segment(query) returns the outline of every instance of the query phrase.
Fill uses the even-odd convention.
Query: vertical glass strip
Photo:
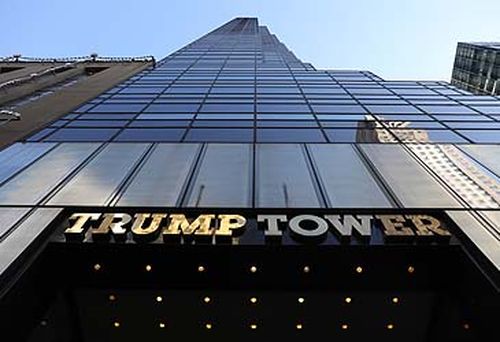
[[[360,148],[372,163],[384,181],[390,188],[395,196],[405,208],[455,208],[461,206],[432,176],[420,165],[400,145],[378,144],[361,144]]]
[[[99,143],[66,143],[58,146],[47,154],[0,187],[0,204],[9,205],[32,205],[37,204],[46,196],[72,172],[86,160],[100,145]]]
[[[380,188],[367,168],[360,159],[352,145],[344,144],[315,144],[308,145],[323,188],[331,207],[356,208],[370,207],[377,208],[383,208],[392,207],[391,203]]]
[[[81,170],[50,199],[48,204],[53,205],[86,205],[101,206],[107,204],[118,187],[129,172],[131,172],[136,163],[145,152],[149,144],[140,144],[114,143],[107,146],[87,165]]]
[[[261,144],[256,146],[256,156],[257,160],[256,175],[256,206],[259,207],[323,207],[321,203],[312,173],[307,162],[305,152],[302,145],[296,144]]]
[[[252,144],[208,144],[195,179],[190,189],[188,197],[186,201],[186,206],[193,207],[250,207],[252,202]]]
[[[144,163],[129,185],[120,197],[116,205],[119,206],[176,206],[179,202],[180,197],[192,170],[200,145],[196,144],[159,144]]]

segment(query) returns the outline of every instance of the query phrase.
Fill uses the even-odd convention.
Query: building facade
[[[441,81],[388,81],[368,71],[318,70],[301,60],[254,18],[236,18],[96,97],[0,152],[0,265],[2,330],[27,341],[73,341],[194,340],[277,338],[299,341],[309,338],[329,338],[350,341],[372,338],[394,341],[483,341],[494,332],[499,305],[500,231],[500,98],[492,96],[477,96]]]
[[[475,42],[473,43],[458,43],[452,75],[451,84],[457,87],[471,92],[475,94],[488,95],[500,95],[500,43],[486,42]]]
[[[150,57],[122,58],[109,58],[93,55],[88,57],[66,58],[62,59],[36,58],[14,56],[0,59],[0,148],[22,139],[33,131],[37,131],[43,127],[105,91],[141,71],[148,66],[154,64],[154,59]]]

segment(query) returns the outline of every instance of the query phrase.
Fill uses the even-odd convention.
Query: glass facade
[[[500,95],[500,43],[487,43],[479,42],[477,43],[458,43],[453,70],[451,84],[468,91],[478,94]]]
[[[222,210],[247,213],[261,210],[273,214],[280,210],[291,213],[336,210],[343,213],[349,210],[361,215],[369,211],[410,214],[423,211],[445,214],[450,225],[456,225],[460,243],[471,242],[472,249],[497,277],[500,266],[500,97],[478,96],[442,81],[388,81],[368,71],[318,70],[311,64],[302,62],[255,18],[236,18],[81,106],[36,133],[0,151],[0,195],[0,243],[10,244],[0,270],[7,268],[62,210],[120,210],[187,211]],[[462,335],[469,318],[453,305],[458,331],[442,329],[436,321],[449,300],[458,307],[466,304],[441,294],[448,292],[432,282],[451,273],[437,271],[448,265],[453,272],[453,284],[469,284],[460,277],[474,277],[451,260],[456,250],[433,244],[411,244],[407,250],[399,244],[385,250],[356,245],[348,251],[337,241],[335,252],[323,259],[313,247],[298,251],[292,240],[290,255],[272,247],[240,256],[232,249],[227,259],[195,243],[189,253],[177,255],[176,263],[187,265],[201,274],[211,262],[221,267],[214,278],[196,278],[174,267],[164,272],[187,277],[186,283],[174,283],[184,304],[203,294],[181,292],[199,285],[239,300],[255,288],[285,283],[291,269],[309,274],[309,260],[324,261],[314,281],[291,279],[289,296],[295,297],[315,283],[316,308],[320,306],[330,283],[335,283],[337,299],[346,304],[353,288],[368,305],[357,309],[359,317],[339,307],[335,318],[339,335],[371,307],[376,308],[378,284],[401,290],[413,304],[405,311],[380,310],[393,316],[381,324],[383,332],[370,328],[379,339],[425,341],[428,336],[470,341],[476,336]],[[86,300],[98,307],[100,298],[85,287],[71,299],[79,305],[82,317],[101,316],[108,320],[115,311],[97,314]],[[248,268],[258,261],[272,270],[272,282],[247,280]],[[411,316],[412,325],[389,338],[383,333],[394,328],[392,321],[418,311],[421,321]],[[193,308],[202,331],[213,329],[215,313]],[[413,257],[427,270],[417,284],[400,278],[414,272],[408,261]],[[280,307],[287,307],[287,294],[272,288],[267,296]],[[75,254],[102,267],[96,256],[106,254],[97,242],[96,252]],[[245,312],[244,325],[254,331],[260,324],[253,312]],[[86,321],[82,340],[90,340],[95,326]],[[35,220],[42,220],[17,244],[15,232],[28,231]],[[388,290],[382,295],[391,306],[400,299]],[[163,262],[162,253],[176,253],[178,246],[169,246],[154,256]],[[295,261],[278,266],[269,260],[285,256]],[[108,253],[117,253],[137,244],[127,242]],[[229,295],[223,291],[242,280],[237,292]],[[360,283],[356,277],[367,269],[369,279]],[[184,325],[184,332],[199,337],[192,326]],[[237,263],[245,266],[241,274],[231,273]],[[77,275],[80,282],[95,278],[85,273]],[[318,317],[310,320],[324,323],[319,332],[331,323]],[[116,286],[117,272],[105,286]],[[310,317],[301,311],[289,310],[298,317]],[[233,239],[231,247],[242,247],[239,240]],[[151,250],[145,249],[144,254],[134,255],[138,261]],[[302,330],[302,323],[297,322],[292,330]],[[320,270],[326,263],[337,268]],[[109,325],[119,329],[120,320]],[[492,304],[489,312],[499,308]],[[147,314],[157,311],[148,307]],[[215,259],[202,259],[205,254]],[[257,222],[251,223],[257,232]]]
[[[265,28],[248,19],[240,28],[234,29],[235,21],[231,22],[160,61],[155,68],[145,70],[63,117],[27,140],[34,142],[92,141],[97,142],[174,142],[319,143],[360,142],[357,132],[370,133],[370,129],[375,126],[394,138],[394,142],[406,142],[404,132],[417,129],[426,135],[424,143],[500,143],[500,101],[497,97],[475,96],[445,82],[386,81],[368,71],[351,71],[317,70],[310,64],[302,62]],[[404,127],[394,127],[393,122],[404,122]]]
[[[496,209],[500,208],[498,172],[487,165],[498,163],[500,152],[500,99],[492,96],[477,96],[444,82],[420,81],[387,81],[367,71],[316,70],[312,65],[301,61],[265,27],[252,18],[241,18],[229,22],[99,96],[0,154],[10,156],[18,150],[43,151],[41,157],[22,169],[11,167],[13,174],[0,185],[0,201],[6,205],[121,205],[140,206],[146,204],[215,207],[368,207]],[[31,188],[30,181],[48,183],[52,176],[60,183],[40,186],[41,195],[22,198],[22,187]],[[165,196],[147,200],[148,191],[153,191],[153,181],[175,185]],[[164,173],[150,174],[160,163],[176,165],[182,172],[168,166]],[[48,170],[46,164],[64,163],[59,177],[59,169]],[[51,177],[34,180],[33,175],[48,173]],[[335,165],[348,165],[352,171],[346,172]],[[477,150],[491,151],[477,159]],[[73,161],[70,150],[74,150],[79,161]],[[217,190],[229,186],[234,192]],[[23,163],[23,158],[14,158],[16,163]],[[186,157],[179,160],[178,152]]]

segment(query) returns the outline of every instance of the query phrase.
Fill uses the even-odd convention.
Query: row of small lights
[[[203,297],[203,302],[207,304],[211,303],[212,299],[208,296]],[[258,300],[258,298],[256,297],[252,297],[248,300],[253,304],[257,304]],[[392,297],[391,302],[395,304],[398,304],[400,300],[399,297]],[[297,301],[299,304],[303,304],[305,302],[305,298],[303,297],[299,297],[298,296]],[[116,301],[117,299],[116,295],[112,294],[107,298],[111,301]],[[345,297],[344,300],[345,303],[349,304],[353,301],[351,297]],[[160,303],[164,301],[162,296],[156,296],[156,301]]]
[[[214,327],[212,323],[208,322],[204,324],[204,326],[206,330],[212,330]],[[258,323],[251,323],[247,326],[252,330],[256,330],[258,327]],[[395,329],[395,325],[393,323],[389,323],[384,327],[388,330],[392,330]],[[304,329],[304,324],[302,323],[297,323],[295,326],[296,330],[300,330]],[[344,323],[340,325],[341,330],[347,330],[351,327],[348,324]],[[121,328],[121,323],[119,321],[115,321],[114,323],[113,321],[113,327],[117,328]],[[166,328],[166,323],[164,322],[159,322],[158,326],[162,329]],[[465,324],[463,328],[468,329],[468,324]]]
[[[391,330],[395,329],[395,325],[393,323],[389,323],[385,326],[387,330]],[[248,327],[252,330],[256,330],[259,326],[255,323],[251,323]],[[205,323],[205,328],[206,330],[210,330],[214,327],[212,323]],[[349,329],[349,325],[345,323],[344,323],[340,325],[341,330],[347,330]],[[121,328],[121,324],[118,320],[113,322],[113,327],[117,328]],[[296,329],[298,330],[302,330],[305,326],[301,323],[297,323],[296,325]],[[159,322],[158,326],[161,330],[162,329],[166,328],[166,323],[164,322]],[[462,327],[465,331],[470,329],[470,325],[468,323],[464,323]],[[41,324],[43,326],[47,326],[47,321],[42,319]]]
[[[203,265],[199,265],[196,270],[200,273],[206,272],[207,270],[205,266]],[[364,270],[362,266],[356,266],[354,269],[356,273],[360,274],[364,272]],[[253,265],[249,267],[250,274],[251,273],[257,273],[258,269],[257,266]],[[94,271],[98,271],[102,270],[102,265],[98,263],[96,263],[93,267]],[[409,274],[413,274],[415,272],[415,268],[412,265],[408,266],[407,271]],[[303,273],[310,273],[311,269],[310,266],[304,266],[302,269]],[[148,264],[146,265],[145,266],[145,271],[150,273],[153,269],[152,265]]]

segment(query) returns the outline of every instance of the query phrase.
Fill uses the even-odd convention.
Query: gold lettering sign
[[[67,240],[83,240],[85,236],[94,240],[106,241],[112,237],[118,241],[125,240],[130,235],[135,242],[157,241],[160,234],[165,242],[190,243],[194,241],[209,243],[226,242],[230,241],[236,243],[238,238],[244,235],[248,224],[247,218],[237,214],[202,214],[195,216],[178,213],[148,213],[141,212],[133,215],[126,213],[75,213],[68,218],[70,225],[64,231]],[[431,215],[422,214],[402,215],[387,214],[379,215],[351,215],[347,214],[325,215],[313,215],[309,214],[288,216],[289,215],[257,215],[253,219],[263,233],[267,242],[279,243],[285,233],[298,242],[312,242],[319,243],[327,238],[327,234],[332,234],[343,242],[349,242],[352,235],[367,243],[372,237],[374,229],[378,229],[386,241],[405,241],[422,239],[439,241],[448,240],[452,236],[445,224],[439,219]]]
[[[371,236],[371,221],[373,217],[369,215],[358,215],[356,218],[352,215],[325,215],[324,217],[332,224],[333,228],[333,232],[343,240],[349,240],[353,233],[353,231],[358,234],[360,238],[369,240]]]
[[[235,235],[239,235],[243,230],[247,222],[246,218],[240,215],[217,215],[220,222],[219,226],[215,232],[216,241],[228,240]]]
[[[415,234],[411,228],[405,225],[407,221],[404,216],[400,215],[379,215],[375,216],[381,221],[383,227],[383,231],[387,239],[400,239],[400,240],[412,238]]]
[[[193,234],[197,237],[206,240],[210,240],[215,230],[211,225],[213,219],[215,219],[215,215],[210,214],[208,215],[199,215],[191,224],[184,214],[172,214],[170,217],[170,224],[165,228],[164,228],[162,233],[165,241],[179,240],[181,235],[186,238],[190,238]]]
[[[82,240],[85,233],[86,228],[89,224],[90,221],[98,220],[102,215],[98,213],[75,213],[70,216],[69,222],[73,224],[64,231],[66,239],[71,240]]]
[[[144,240],[154,239],[158,235],[160,231],[160,227],[162,220],[169,216],[166,214],[157,214],[139,213],[134,216],[135,220],[131,228],[131,231],[135,239],[139,240],[143,239]],[[145,226],[145,221],[150,218],[151,218],[149,225]]]
[[[127,231],[125,227],[133,218],[128,214],[113,214],[107,213],[102,215],[103,219],[100,225],[96,229],[92,228],[91,230],[93,238],[97,240],[102,239],[108,239],[111,231],[116,239],[123,240]]]
[[[434,235],[445,236],[450,236],[449,231],[442,227],[442,223],[437,219],[431,216],[427,215],[406,215],[407,218],[411,219],[416,229],[416,234],[422,236],[430,236]]]
[[[283,235],[282,230],[279,225],[280,222],[287,222],[287,215],[257,215],[257,221],[264,232],[266,241],[275,242],[281,241]]]

